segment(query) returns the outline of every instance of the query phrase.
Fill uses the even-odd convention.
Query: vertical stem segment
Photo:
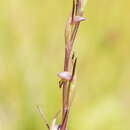
[[[76,66],[77,60],[78,59],[74,57],[74,64],[72,60],[73,55],[72,57],[71,57],[73,46],[76,36],[80,23],[83,20],[82,15],[82,4],[83,0],[73,0],[73,5],[71,15],[70,15],[66,26],[65,33],[65,50],[64,67],[64,71],[67,72],[71,72],[72,76],[71,74],[71,78],[72,79],[63,81],[63,85],[62,89],[63,93],[63,97],[61,98],[63,98],[62,113],[62,120],[60,128],[60,130],[66,130],[67,128],[68,117],[69,113],[70,97],[70,93],[71,85],[74,79]]]

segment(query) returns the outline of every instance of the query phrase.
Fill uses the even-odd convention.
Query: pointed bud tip
[[[79,16],[75,16],[74,19],[74,23],[81,22],[81,21],[85,21],[86,19],[86,18]]]

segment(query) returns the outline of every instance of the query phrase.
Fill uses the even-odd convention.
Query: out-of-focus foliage
[[[61,92],[58,87],[58,83],[57,72],[62,71],[63,69],[64,45],[64,32],[65,24],[71,8],[72,2],[69,0],[1,0],[0,3],[0,130],[44,130],[46,129],[41,120],[40,117],[35,108],[38,103],[46,114],[46,115],[50,123],[53,116],[61,107]],[[87,21],[81,24],[75,46],[78,55],[77,78],[77,92],[71,111],[69,123],[69,130],[130,130],[130,52],[130,0],[88,0],[87,6],[85,9],[85,16],[87,17]]]

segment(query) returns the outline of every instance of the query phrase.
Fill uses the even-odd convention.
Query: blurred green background
[[[57,72],[63,71],[64,45],[64,30],[67,18],[70,12],[72,1],[68,0],[47,0],[1,0],[0,3],[0,130],[47,130],[35,108],[38,103],[45,113],[49,122],[51,122],[53,115],[61,108],[61,91],[58,87],[58,81]],[[89,0],[85,9],[85,16],[87,17],[87,21],[82,23],[79,30],[75,45],[75,49],[78,55],[77,78],[77,85],[76,96],[72,106],[69,121],[69,130],[130,130],[130,0]]]

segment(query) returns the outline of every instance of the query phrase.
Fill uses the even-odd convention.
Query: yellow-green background
[[[0,130],[44,130],[46,129],[35,108],[38,103],[45,113],[49,122],[51,122],[53,115],[61,108],[61,91],[58,87],[58,81],[57,72],[63,71],[64,43],[64,30],[66,21],[71,9],[72,1],[70,0],[0,0]],[[82,23],[80,27],[75,46],[76,53],[78,57],[77,76],[77,85],[76,96],[71,111],[69,121],[69,130],[130,130],[130,0],[89,0],[85,9],[85,16],[87,17],[87,21]]]

